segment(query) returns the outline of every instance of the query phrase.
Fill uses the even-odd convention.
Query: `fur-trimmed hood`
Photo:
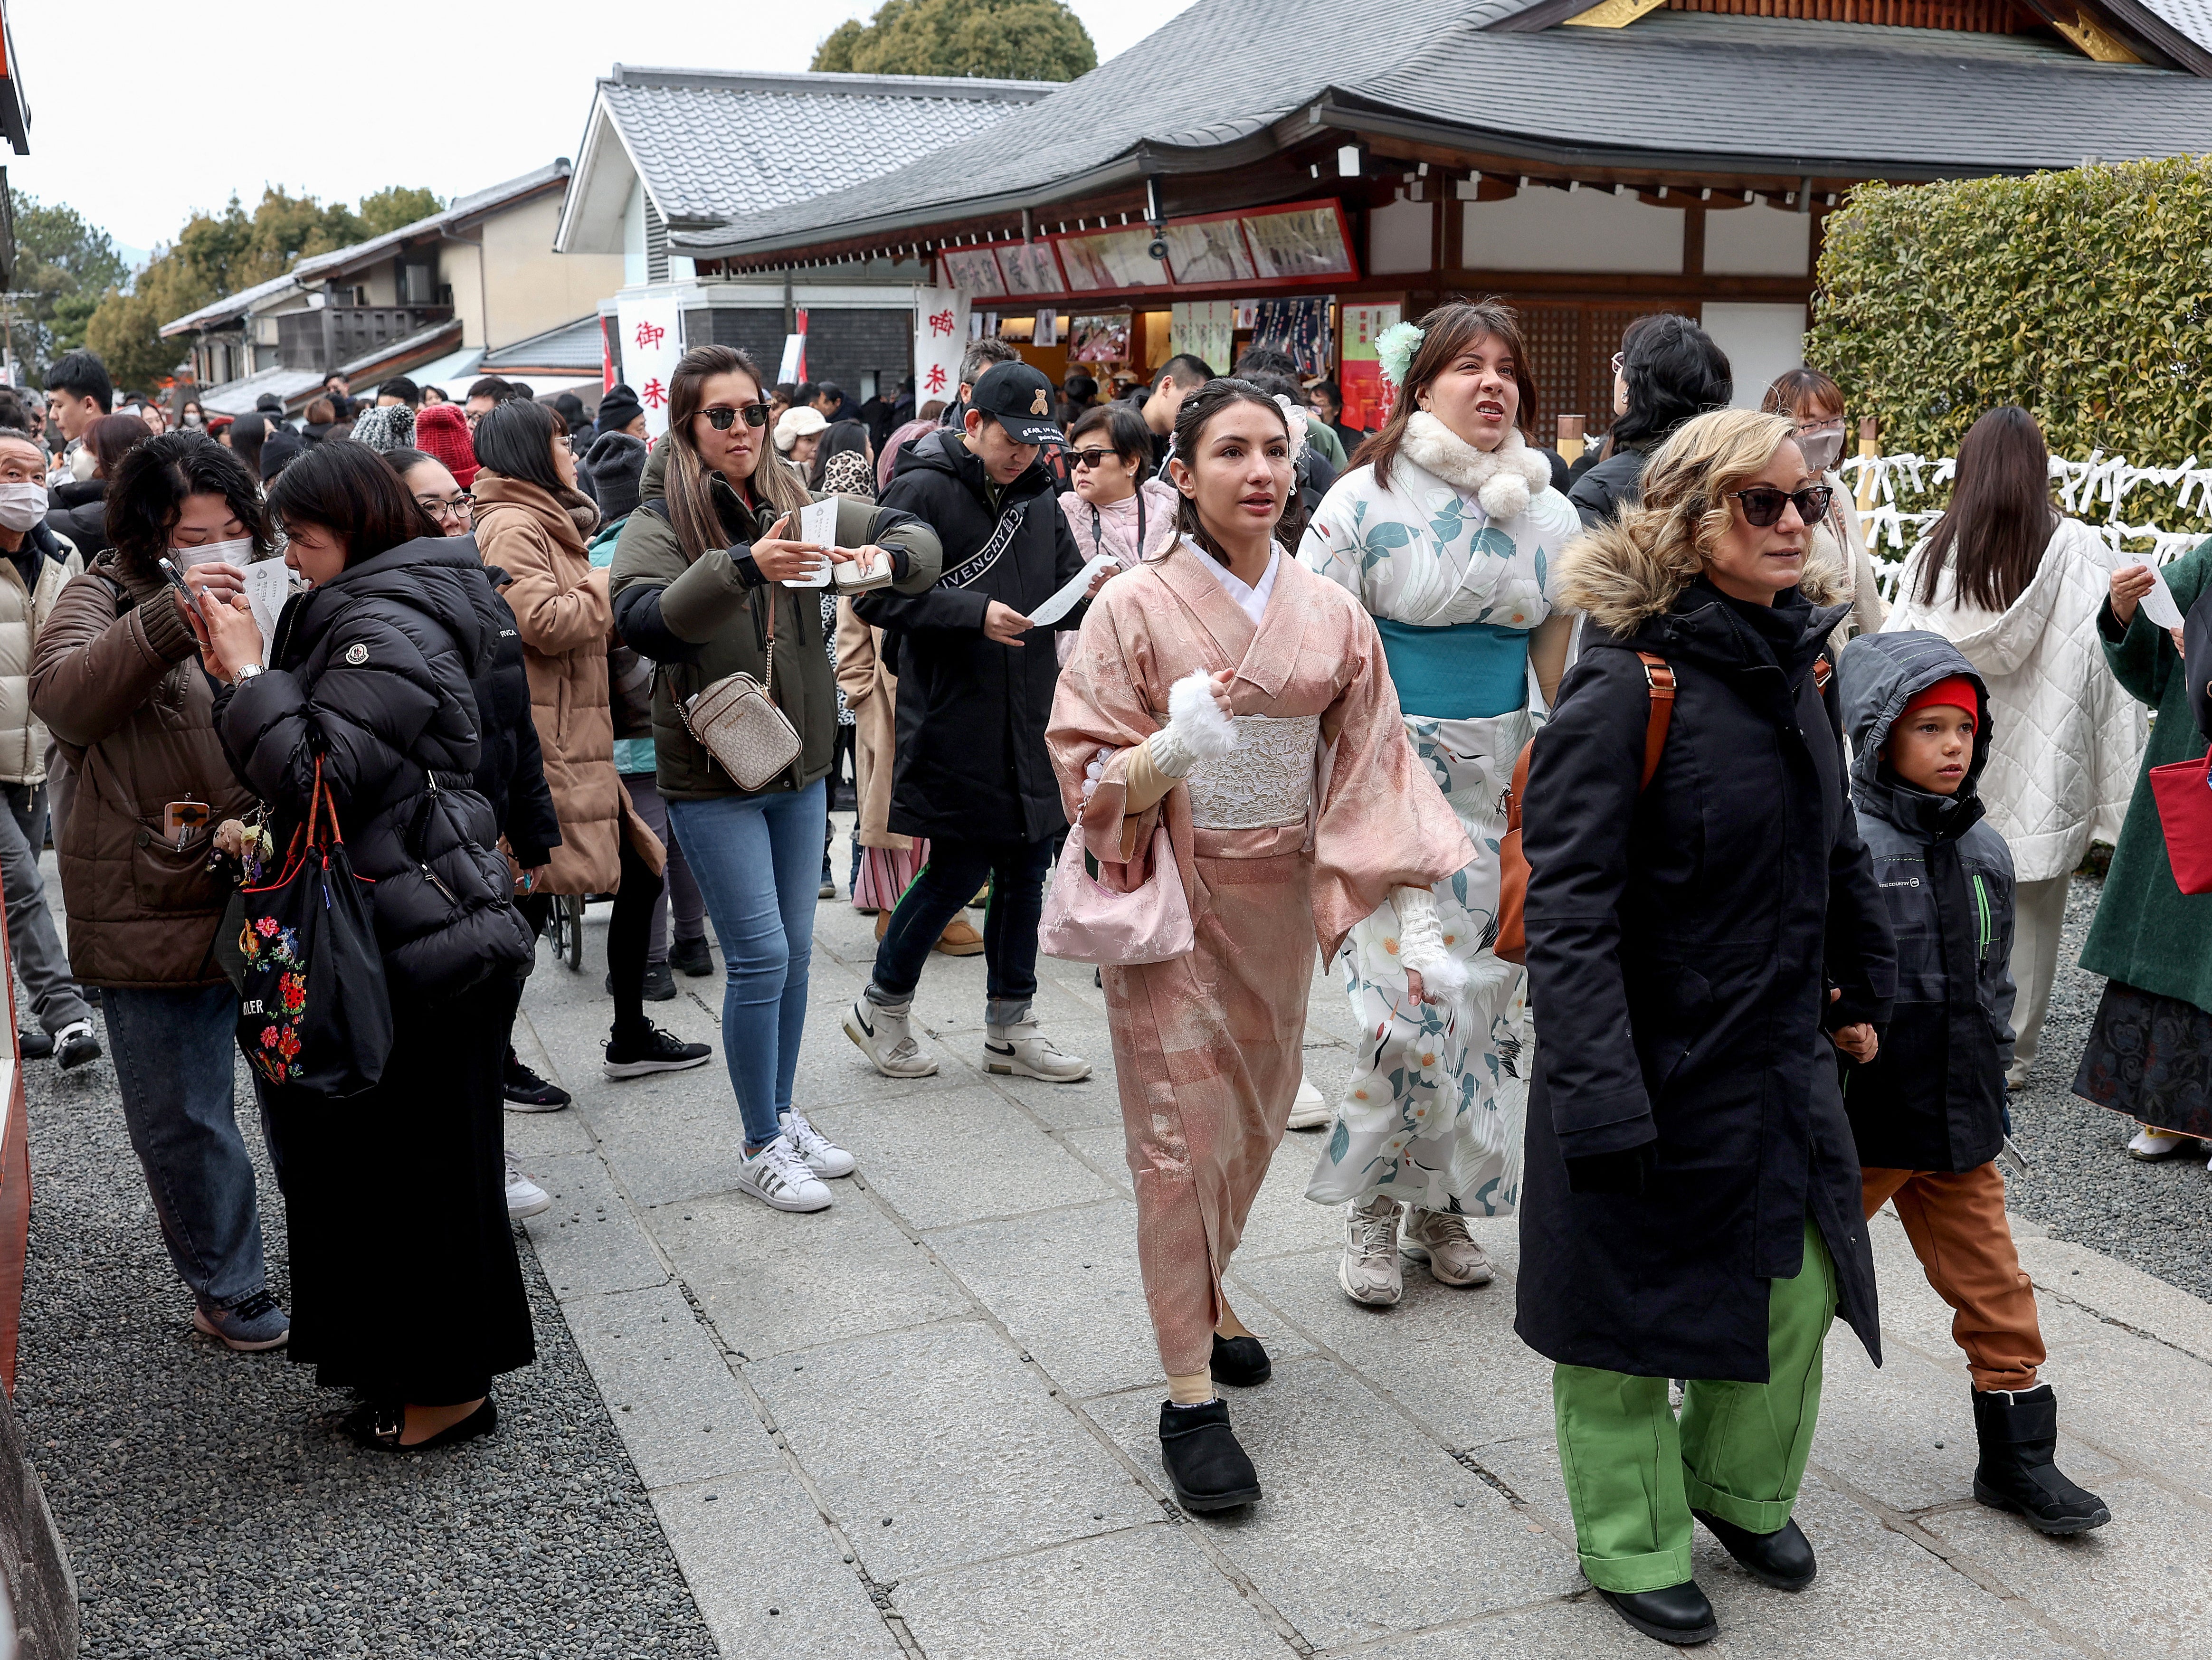
[[[1621,520],[1590,527],[1565,547],[1559,558],[1560,606],[1585,612],[1598,627],[1615,635],[1626,636],[1669,609],[1701,572],[1701,563],[1679,569],[1643,545]],[[1844,557],[1825,524],[1813,528],[1798,591],[1816,608],[1839,603],[1848,596]]]
[[[1548,459],[1528,447],[1519,429],[1509,426],[1497,450],[1485,453],[1457,435],[1438,418],[1422,410],[1408,419],[1401,451],[1407,459],[1462,493],[1474,496],[1486,514],[1493,520],[1510,520],[1525,514],[1534,494],[1550,485],[1552,475]]]

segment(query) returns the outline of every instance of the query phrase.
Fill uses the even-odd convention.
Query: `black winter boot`
[[[1973,1484],[1974,1498],[1986,1505],[2021,1514],[2033,1528],[2050,1536],[2071,1535],[2102,1526],[2112,1518],[2105,1503],[2067,1478],[2054,1463],[2057,1423],[2056,1394],[2049,1384],[2026,1391],[1973,1391],[1972,1406],[1980,1454]]]
[[[1255,1469],[1233,1434],[1225,1404],[1218,1400],[1199,1407],[1179,1407],[1170,1402],[1162,1403],[1160,1426],[1163,1462],[1178,1503],[1188,1512],[1209,1512],[1237,1507],[1258,1499],[1261,1491]]]

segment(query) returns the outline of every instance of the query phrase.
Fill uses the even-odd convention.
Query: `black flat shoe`
[[[1599,1588],[1599,1593],[1628,1624],[1646,1636],[1673,1645],[1695,1645],[1711,1640],[1717,1633],[1717,1625],[1711,1604],[1694,1580],[1656,1590],[1631,1593],[1615,1592]]]
[[[1272,1361],[1259,1340],[1248,1335],[1227,1339],[1217,1333],[1213,1336],[1210,1372],[1214,1382],[1237,1387],[1255,1387],[1267,1382],[1272,1373]]]
[[[1793,1519],[1778,1530],[1764,1534],[1754,1533],[1706,1512],[1693,1509],[1692,1514],[1753,1578],[1771,1587],[1790,1591],[1801,1590],[1814,1581],[1818,1570],[1814,1549]]]
[[[1163,1463],[1177,1501],[1186,1511],[1202,1514],[1234,1508],[1259,1499],[1261,1490],[1255,1469],[1231,1430],[1225,1403],[1217,1401],[1200,1407],[1184,1408],[1164,1402],[1161,1412],[1160,1433]]]
[[[362,1446],[389,1452],[421,1452],[463,1442],[493,1432],[498,1424],[495,1401],[489,1396],[471,1414],[422,1442],[408,1444],[400,1442],[404,1427],[404,1407],[374,1402],[365,1404],[346,1415],[340,1426]]]
[[[692,977],[703,977],[714,973],[714,966],[708,946],[703,936],[694,940],[672,942],[668,958],[670,964]]]

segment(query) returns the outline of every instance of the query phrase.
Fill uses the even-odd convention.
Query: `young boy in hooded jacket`
[[[2004,1146],[2006,1074],[2012,1054],[2014,870],[2007,842],[1984,819],[1975,785],[1988,759],[1990,737],[1986,690],[1966,658],[1938,634],[1901,631],[1859,636],[1844,652],[1839,670],[1842,706],[1853,740],[1852,793],[1859,824],[1894,927],[1899,952],[1897,997],[1876,1060],[1844,1067],[1844,1102],[1857,1140],[1866,1215],[1892,1201],[1933,1287],[1955,1311],[1953,1335],[1966,1354],[1979,1456],[1972,1491],[1981,1503],[2021,1514],[2039,1532],[2067,1535],[2105,1524],[2110,1511],[2055,1467],[2056,1394],[2037,1374],[2045,1357],[2030,1278],[2021,1271],[2006,1216],[2003,1180],[1994,1161]]]

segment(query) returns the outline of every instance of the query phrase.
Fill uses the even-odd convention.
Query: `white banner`
[[[951,402],[957,396],[961,362],[969,336],[969,297],[958,289],[918,287],[914,289],[915,328],[914,354],[916,412],[931,401]]]
[[[617,308],[624,381],[636,392],[646,415],[648,438],[656,441],[666,433],[669,386],[682,353],[681,321],[678,302],[674,296],[618,297]]]

